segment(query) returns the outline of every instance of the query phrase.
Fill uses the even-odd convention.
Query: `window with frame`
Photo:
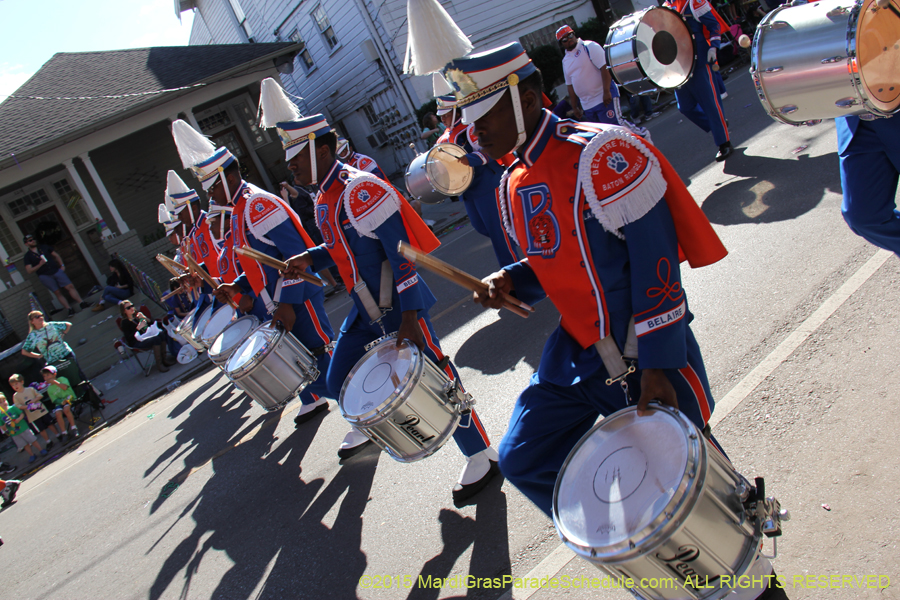
[[[14,216],[18,216],[30,212],[33,207],[35,208],[50,202],[50,198],[43,189],[39,189],[34,192],[25,195],[19,198],[12,200],[8,204],[10,210]]]
[[[87,211],[82,197],[80,193],[72,189],[67,179],[63,179],[53,183],[54,188],[62,201],[66,206],[76,226],[81,226],[91,223],[91,219]]]
[[[291,40],[298,44],[302,44],[302,47],[298,54],[305,69],[308,72],[315,68],[315,66],[310,53],[298,29],[295,28],[289,36]]]
[[[312,15],[319,31],[326,42],[329,49],[334,49],[338,44],[338,40],[331,25],[327,15],[324,10],[321,4],[313,10]]]
[[[366,104],[362,106],[362,110],[371,126],[376,126],[379,122],[379,118],[373,108],[371,104]]]
[[[238,21],[241,28],[244,32],[251,43],[255,41],[253,37],[253,31],[239,2],[239,0],[229,0],[232,9]]]

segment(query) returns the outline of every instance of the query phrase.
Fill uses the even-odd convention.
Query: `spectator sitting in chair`
[[[180,350],[180,345],[169,337],[168,333],[164,329],[160,328],[142,313],[137,312],[132,302],[124,299],[119,305],[122,318],[121,327],[125,340],[129,347],[136,349],[148,349],[152,348],[155,356],[157,369],[163,373],[169,371],[168,366],[173,365],[177,362],[175,358]],[[166,347],[168,347],[171,357],[166,356]],[[153,334],[154,330],[150,327],[156,327],[157,333]]]
[[[24,236],[24,242],[28,248],[23,258],[27,272],[32,273],[36,272],[41,283],[56,296],[61,305],[68,311],[68,316],[75,315],[75,310],[69,304],[62,290],[66,290],[75,302],[80,303],[81,308],[87,308],[91,304],[83,301],[76,289],[65,273],[65,266],[60,256],[51,246],[43,244],[39,245],[34,236],[29,234]]]
[[[68,419],[70,432],[73,440],[79,436],[79,432],[74,420],[74,416],[71,409],[71,404],[75,402],[76,398],[73,387],[65,376],[57,376],[57,370],[53,365],[48,365],[41,370],[44,381],[48,383],[47,393],[54,405],[52,413],[56,419],[58,430],[62,432],[61,443],[66,444],[67,436],[64,417]]]
[[[107,284],[103,292],[102,298],[92,309],[93,312],[99,312],[111,306],[117,305],[121,301],[131,296],[134,292],[134,282],[126,266],[118,259],[115,258],[110,260],[109,265],[110,274],[107,278]]]

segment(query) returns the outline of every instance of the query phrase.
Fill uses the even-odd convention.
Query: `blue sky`
[[[0,37],[0,102],[21,85],[57,52],[77,52],[160,46],[188,45],[193,15],[190,11],[181,14],[181,24],[175,14],[174,0],[0,0],[0,21],[3,25],[3,33]]]

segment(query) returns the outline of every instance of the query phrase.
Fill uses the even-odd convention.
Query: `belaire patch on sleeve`
[[[266,236],[268,232],[290,218],[288,214],[275,199],[262,194],[254,194],[247,199],[245,209],[245,218],[248,228],[253,236],[264,243],[275,246]]]
[[[657,159],[644,142],[623,128],[616,127],[603,130],[594,136],[583,150],[579,162],[579,180],[592,211],[600,223],[609,231],[621,236],[621,227],[642,217],[661,200],[666,189],[666,183]]]

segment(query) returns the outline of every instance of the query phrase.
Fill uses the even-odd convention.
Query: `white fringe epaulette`
[[[346,170],[351,174],[343,193],[344,207],[349,220],[353,226],[360,234],[373,239],[378,239],[373,231],[401,208],[401,200],[394,188],[379,178],[366,172],[351,168]],[[351,207],[351,199],[354,195],[364,191],[361,187],[370,187],[379,189],[384,192],[375,205],[367,209],[360,215],[355,214]]]
[[[652,209],[662,198],[667,188],[658,160],[651,150],[636,136],[622,128],[616,127],[600,132],[593,137],[582,152],[579,161],[578,176],[587,201],[593,214],[604,228],[618,237],[624,239],[620,230],[623,226],[640,218]],[[592,168],[593,159],[605,145],[616,140],[621,140],[631,145],[647,158],[649,171],[632,183],[610,196],[600,199],[596,191]]]
[[[522,247],[518,240],[515,231],[511,218],[511,207],[509,206],[508,189],[508,184],[510,169],[506,169],[502,175],[498,188],[498,202],[500,207],[502,224],[505,229],[512,240],[520,247]]]
[[[248,195],[245,207],[244,221],[247,227],[253,236],[262,242],[268,245],[275,246],[275,243],[265,237],[270,231],[290,218],[287,212],[282,208],[280,204],[267,194],[259,193]],[[276,210],[263,218],[259,223],[254,223],[251,217],[251,212],[255,201],[260,199],[268,201],[276,206]]]

